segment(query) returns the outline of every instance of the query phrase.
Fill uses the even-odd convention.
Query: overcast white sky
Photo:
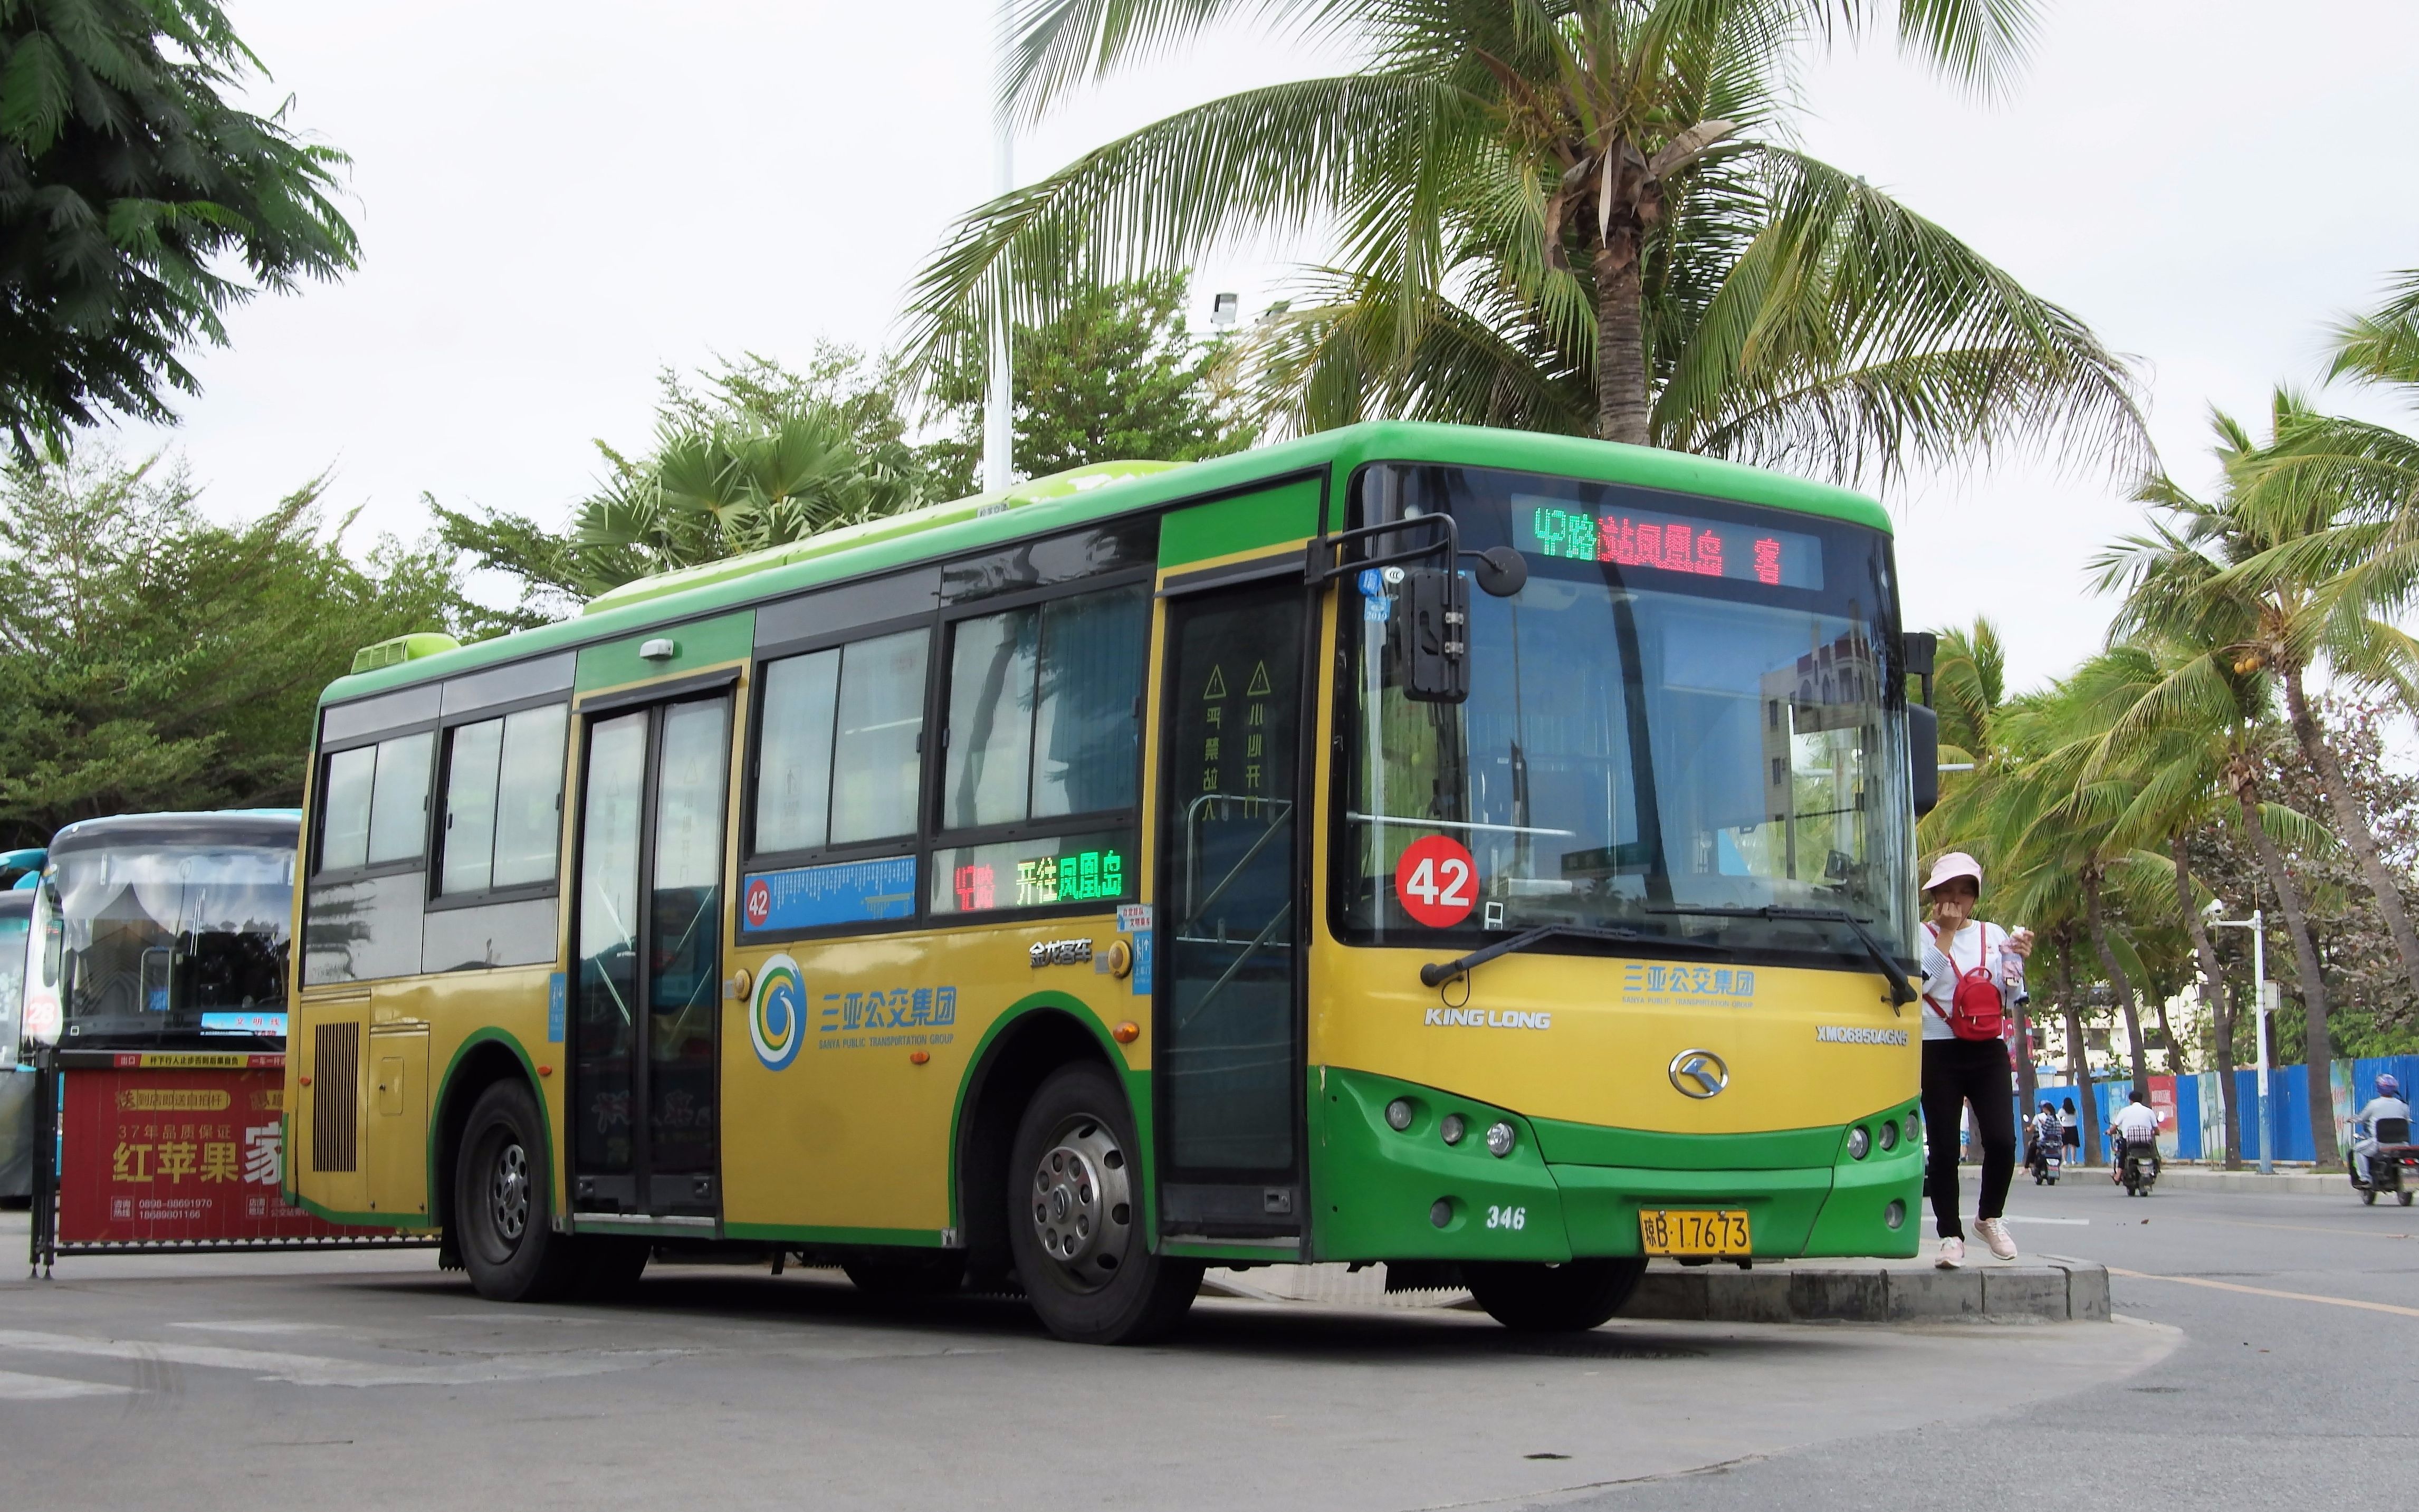
[[[126,444],[180,449],[220,514],[251,515],[324,468],[368,529],[415,536],[428,527],[422,493],[562,519],[596,471],[591,438],[643,442],[659,369],[747,350],[802,361],[819,336],[874,346],[888,336],[902,287],[954,216],[990,192],[988,0],[883,7],[825,1],[232,0],[230,10],[304,132],[347,150],[363,267],[344,284],[259,301],[234,316],[232,349],[196,354],[204,390],[170,434],[129,433]],[[2178,475],[2202,482],[2208,406],[2257,417],[2273,382],[2316,383],[2325,320],[2372,301],[2387,270],[2419,265],[2419,168],[2407,120],[2419,72],[2419,6],[2329,0],[2281,9],[2239,0],[2052,0],[2032,69],[2003,100],[1979,105],[1937,85],[1882,44],[1819,62],[1806,76],[1806,147],[1898,193],[2141,360],[2156,444]],[[1893,493],[1911,625],[1994,616],[2007,634],[2019,685],[2055,675],[2098,642],[2107,608],[2083,586],[2084,559],[2138,517],[2122,484],[2087,458],[1919,482]],[[1022,177],[1037,177],[1090,145],[1197,100],[1326,65],[1238,35],[1082,100],[1019,146]],[[1205,270],[1196,302],[1221,287],[1244,289],[1246,316],[1303,247]],[[2374,397],[2334,393],[2337,407],[2391,419]]]

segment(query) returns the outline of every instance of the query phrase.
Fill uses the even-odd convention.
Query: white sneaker
[[[1978,1220],[1976,1227],[1994,1256],[2000,1260],[2012,1260],[2018,1257],[2018,1247],[2007,1231],[2003,1219]]]
[[[1939,1240],[1937,1257],[1935,1263],[1937,1268],[1947,1270],[1962,1268],[1964,1260],[1964,1244],[1962,1239],[1954,1237],[1945,1237]]]

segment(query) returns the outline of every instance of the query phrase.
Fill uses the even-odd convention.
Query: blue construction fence
[[[2150,1092],[2163,1117],[2160,1149],[2165,1158],[2196,1160],[2223,1158],[2223,1115],[2215,1072],[2170,1077],[2153,1075]],[[2407,1098],[2419,1080],[2419,1054],[2334,1060],[2329,1067],[2328,1086],[2319,1093],[2333,1100],[2338,1155],[2350,1147],[2349,1123],[2351,1114],[2374,1097],[2377,1076],[2390,1072],[2399,1079]],[[2276,1161],[2310,1162],[2314,1159],[2308,1109],[2310,1090],[2306,1065],[2272,1067],[2270,1073],[2269,1115]],[[2260,1152],[2257,1069],[2240,1069],[2234,1076],[2244,1159],[2255,1162]],[[2099,1111],[2098,1128],[2105,1133],[2111,1114],[2130,1097],[2131,1080],[2120,1077],[2096,1082],[2092,1089]],[[2075,1094],[2072,1085],[2043,1081],[2037,1097],[2057,1105]]]

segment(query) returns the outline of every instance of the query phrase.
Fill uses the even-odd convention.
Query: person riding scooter
[[[2370,1163],[2380,1147],[2378,1126],[2380,1119],[2400,1119],[2407,1134],[2411,1112],[2397,1077],[2388,1072],[2377,1077],[2376,1095],[2354,1115],[2350,1122],[2353,1137],[2352,1155],[2361,1186],[2374,1184]]]
[[[2160,1126],[2158,1117],[2149,1104],[2147,1093],[2137,1088],[2131,1092],[2130,1102],[2114,1116],[2110,1131],[2112,1145],[2112,1183],[2122,1185],[2127,1149],[2135,1147],[2151,1162],[2156,1163],[2156,1140]]]
[[[2057,1165],[2063,1157],[2062,1131],[2056,1110],[2051,1103],[2042,1100],[2026,1131],[2026,1166],[2034,1177],[2038,1184],[2052,1178]]]

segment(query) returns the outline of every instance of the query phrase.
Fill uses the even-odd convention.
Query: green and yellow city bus
[[[1647,1259],[1913,1255],[1919,1172],[1912,827],[1937,740],[1905,684],[1925,656],[1902,642],[1887,517],[1858,495],[1690,456],[1548,436],[1373,423],[1196,465],[1106,464],[615,589],[567,622],[464,647],[426,635],[370,647],[323,698],[308,797],[288,1069],[292,1199],[336,1222],[439,1228],[444,1256],[490,1298],[533,1298],[626,1282],[664,1245],[798,1257],[892,1292],[1018,1283],[1048,1327],[1074,1340],[1138,1339],[1180,1318],[1207,1264],[1383,1261],[1392,1287],[1463,1286],[1513,1327],[1592,1328],[1626,1300]]]

